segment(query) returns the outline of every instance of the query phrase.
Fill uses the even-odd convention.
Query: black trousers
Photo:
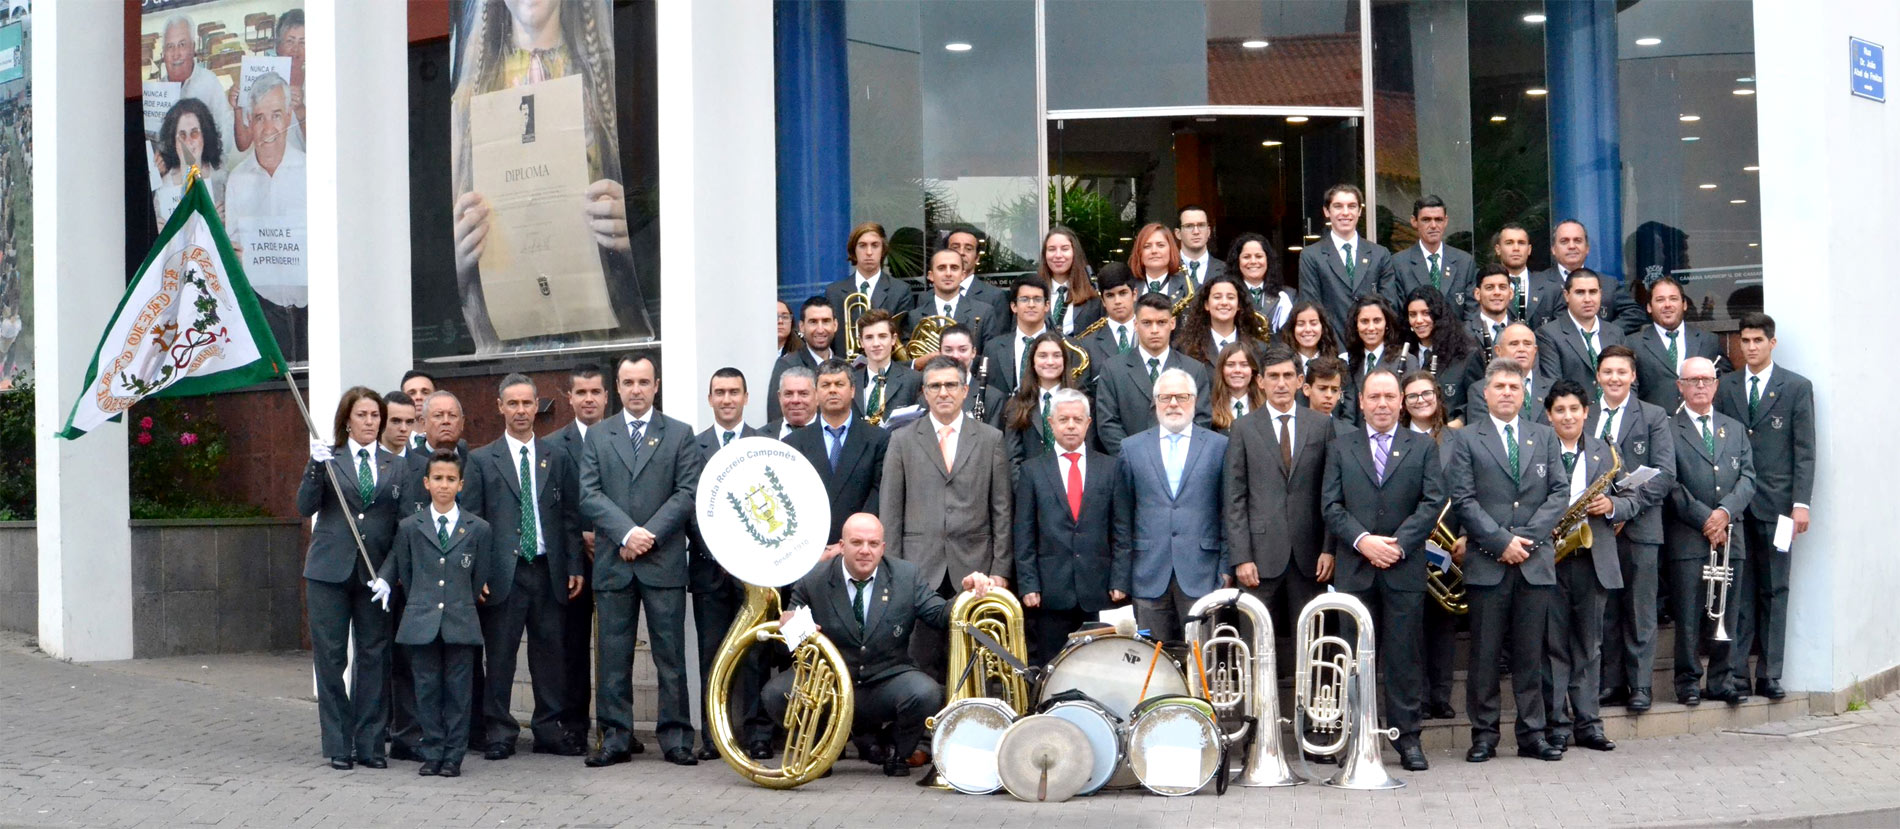
[[[1784,660],[1791,554],[1778,551],[1773,546],[1774,522],[1751,519],[1745,520],[1747,548],[1750,552],[1742,582],[1748,588],[1730,597],[1732,602],[1739,604],[1737,625],[1734,632],[1737,675],[1743,682],[1749,681],[1749,673],[1744,666],[1753,646],[1759,642],[1760,658],[1752,671],[1756,680],[1780,680]]]
[[[1543,696],[1546,669],[1546,630],[1553,587],[1529,584],[1517,567],[1510,567],[1497,586],[1468,586],[1473,647],[1467,669],[1467,714],[1470,719],[1473,743],[1498,744],[1501,718],[1499,660],[1508,632],[1512,683],[1516,709],[1515,733],[1519,746],[1544,737],[1546,707]]]
[[[1675,622],[1674,663],[1674,685],[1678,698],[1705,678],[1697,648],[1705,636],[1712,637],[1717,626],[1706,614],[1707,585],[1702,577],[1707,558],[1672,560],[1664,562],[1668,590],[1669,608]],[[1730,642],[1716,641],[1711,638],[1708,647],[1708,664],[1705,687],[1717,693],[1726,692],[1743,672],[1736,669],[1738,663],[1745,669],[1747,656]],[[1738,556],[1744,547],[1741,539],[1736,537],[1731,564],[1736,572],[1736,582],[1730,585],[1724,625],[1733,640],[1738,629],[1739,606],[1748,586],[1746,578],[1747,560]]]
[[[1432,707],[1451,707],[1454,679],[1456,643],[1460,617],[1446,611],[1427,595],[1424,604],[1424,641],[1422,649],[1425,679],[1428,685],[1427,702]]]
[[[685,587],[664,588],[645,586],[636,580],[622,590],[595,591],[599,631],[600,666],[595,705],[601,729],[601,748],[614,753],[630,750],[632,735],[632,668],[640,610],[643,605],[648,613],[648,632],[659,685],[657,736],[662,750],[692,748],[693,730],[684,661]]]
[[[415,712],[416,704],[413,683],[413,673],[408,661],[408,653],[404,647],[392,647],[389,651],[390,657],[389,680],[387,696],[390,702],[389,733],[392,746],[400,745],[419,756],[422,736]],[[407,602],[406,591],[399,585],[393,583],[390,603],[390,628],[392,632],[400,629]]]
[[[909,651],[912,661],[930,678],[936,681],[939,686],[945,685],[948,666],[948,631],[929,625],[913,624],[910,636]],[[944,580],[937,587],[938,594],[953,603],[960,586],[952,583],[950,574],[946,573]]]
[[[1550,734],[1568,737],[1574,733],[1597,734],[1603,733],[1598,699],[1601,691],[1602,629],[1607,592],[1598,579],[1589,550],[1578,550],[1556,566],[1558,584],[1550,606],[1550,620],[1546,638],[1549,666],[1544,692],[1547,703],[1547,721]]]
[[[1197,597],[1191,597],[1185,594],[1174,577],[1170,576],[1169,585],[1163,595],[1151,599],[1133,598],[1137,627],[1148,631],[1151,638],[1165,642],[1178,643],[1184,640],[1184,624]]]
[[[566,593],[566,584],[553,585],[547,556],[537,556],[532,562],[517,561],[508,597],[479,607],[485,654],[482,736],[485,743],[514,745],[521,730],[510,709],[518,655],[525,632],[534,707],[530,724],[536,746],[559,746],[566,732],[562,723],[567,698],[564,643],[565,611],[555,592]]]
[[[1604,615],[1600,685],[1606,689],[1624,687],[1650,688],[1653,680],[1657,622],[1657,610],[1659,579],[1659,545],[1634,542],[1619,536],[1617,543],[1624,588],[1609,591]]]
[[[306,604],[318,693],[318,706],[323,754],[327,757],[353,757],[379,760],[386,756],[384,740],[388,719],[387,688],[391,615],[371,599],[369,588],[353,574],[343,582],[335,583],[306,579]],[[353,632],[355,649],[352,680],[346,685],[344,677]]]
[[[702,704],[700,732],[701,744],[708,749],[714,746],[712,724],[712,693],[708,683],[716,655],[731,627],[743,598],[743,591],[737,582],[723,574],[716,589],[692,592],[692,607],[696,638]],[[758,688],[756,671],[738,670],[729,699],[729,721],[738,727],[757,704]]]
[[[1423,669],[1420,656],[1423,646],[1424,592],[1394,589],[1385,578],[1375,578],[1374,586],[1369,590],[1348,592],[1363,603],[1371,614],[1375,643],[1381,711],[1386,724],[1399,730],[1401,740],[1415,740],[1422,729],[1423,709]],[[1342,626],[1349,641],[1356,641],[1357,632],[1350,624]]]
[[[1097,613],[1076,608],[1054,610],[1042,607],[1025,609],[1029,638],[1029,660],[1032,665],[1045,666],[1052,662],[1067,644],[1068,634],[1087,626],[1090,621],[1096,618]]]
[[[566,604],[563,610],[563,662],[564,680],[562,684],[566,697],[561,707],[561,722],[568,733],[584,738],[591,729],[590,713],[594,689],[593,674],[595,658],[594,649],[594,596],[590,585]]]
[[[943,686],[918,669],[911,668],[875,681],[857,684],[854,689],[855,713],[852,729],[854,734],[885,732],[889,734],[897,758],[907,757],[917,748],[925,732],[925,719],[941,710],[944,697]],[[783,721],[795,673],[787,671],[780,673],[765,685],[760,697],[763,708],[774,722]]]
[[[417,698],[417,718],[422,734],[421,752],[426,761],[461,762],[465,755],[470,727],[469,714],[473,684],[472,672],[480,650],[477,646],[444,643],[439,636],[430,644],[401,646],[408,651]]]

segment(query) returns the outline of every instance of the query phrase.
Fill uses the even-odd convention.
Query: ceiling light
[[[1241,47],[1248,49],[1266,49],[1269,45],[1269,41],[1258,39],[1251,39],[1242,42]]]
[[[1739,88],[1732,90],[1732,94],[1738,96],[1751,96],[1755,94],[1755,90],[1748,88]]]
[[[1699,188],[1705,190],[1713,190],[1718,188],[1718,185],[1714,183],[1704,183],[1699,185]]]
[[[1754,77],[1737,77],[1735,82],[1742,83],[1752,83],[1756,82]]]
[[[1119,237],[1119,241],[1128,242],[1132,241],[1132,237]]]
[[[1662,44],[1662,39],[1657,37],[1645,37],[1634,40],[1635,45],[1642,46],[1656,46]]]
[[[1698,122],[1701,120],[1700,115],[1689,114],[1679,115],[1679,121],[1687,123]]]
[[[955,52],[967,52],[972,50],[972,44],[965,42],[950,42],[945,44],[944,48],[948,51]]]
[[[1287,117],[1286,120],[1289,123],[1296,124],[1307,123],[1310,119],[1306,116],[1295,115]]]
[[[1743,199],[1733,199],[1728,203],[1733,204],[1745,204],[1747,200]]]
[[[1266,140],[1261,142],[1261,146],[1269,148],[1281,146],[1283,142],[1275,140]]]
[[[1547,90],[1543,88],[1531,88],[1526,90],[1526,95],[1533,96],[1544,96],[1548,94]]]
[[[1761,245],[1757,242],[1751,242],[1753,243],[1748,243],[1747,247],[1753,248],[1757,248]]]
[[[1741,169],[1746,172],[1758,172],[1760,168],[1756,165],[1749,165]]]
[[[1288,247],[1288,251],[1293,252],[1299,252],[1303,250],[1303,246],[1299,245],[1292,245]]]
[[[1302,238],[1306,241],[1316,241],[1322,238],[1318,235],[1314,234],[1305,234]]]
[[[1546,22],[1547,18],[1544,14],[1533,13],[1524,15],[1522,18],[1524,22],[1532,24],[1541,24]]]
[[[1508,118],[1505,116],[1500,114],[1498,115],[1493,115],[1489,117],[1490,122],[1495,123],[1505,122]]]
[[[1698,136],[1683,136],[1681,139],[1682,142],[1695,142],[1700,140]]]

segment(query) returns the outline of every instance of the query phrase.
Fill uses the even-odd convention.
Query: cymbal
[[[1061,802],[1076,796],[1088,782],[1093,771],[1094,753],[1085,733],[1073,723],[1054,715],[1038,714],[1022,718],[1005,731],[997,747],[998,774],[1005,788],[1017,799],[1030,802]]]

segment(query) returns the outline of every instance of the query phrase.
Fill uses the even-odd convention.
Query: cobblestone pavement
[[[1900,699],[1876,700],[1869,709],[1835,717],[1811,717],[1730,733],[1625,741],[1610,755],[1574,749],[1561,764],[1506,757],[1481,765],[1466,764],[1461,753],[1434,752],[1432,771],[1412,774],[1404,790],[1370,793],[1336,791],[1315,785],[1169,798],[1122,792],[1045,806],[922,789],[854,760],[842,761],[833,777],[787,793],[759,789],[718,763],[676,768],[648,754],[607,770],[586,769],[578,759],[524,753],[501,763],[470,756],[460,779],[419,778],[412,763],[393,763],[388,770],[331,771],[319,755],[306,654],[203,657],[81,665],[60,662],[30,649],[24,637],[0,634],[0,825],[219,826],[844,826],[1070,827],[1405,826],[1505,826],[1709,824],[1868,826],[1900,824]]]

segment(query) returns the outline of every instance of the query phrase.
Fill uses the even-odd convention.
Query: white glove
[[[314,437],[309,442],[311,461],[322,463],[330,461],[334,456],[332,449],[329,445]]]
[[[383,578],[377,577],[366,584],[372,590],[372,601],[379,603],[383,609],[387,612],[389,608],[389,601],[391,593],[391,587]]]

